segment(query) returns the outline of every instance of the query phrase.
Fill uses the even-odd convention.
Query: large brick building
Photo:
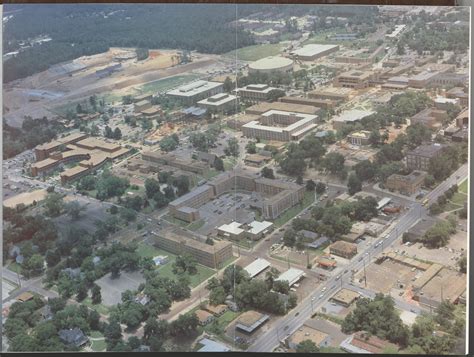
[[[423,171],[418,171],[416,170],[408,175],[403,175],[393,174],[388,177],[385,185],[388,189],[398,191],[402,193],[410,195],[415,193],[419,191],[422,186],[427,173]]]
[[[232,243],[225,241],[215,241],[213,245],[206,244],[196,235],[188,231],[178,227],[171,227],[155,233],[155,242],[157,247],[178,255],[189,254],[195,258],[198,263],[215,269],[217,268],[221,268],[226,261],[233,257],[232,248]]]
[[[442,152],[444,147],[440,144],[428,144],[426,145],[421,145],[413,150],[409,151],[406,155],[406,163],[408,168],[414,170],[428,171],[430,162],[433,159],[439,156]]]

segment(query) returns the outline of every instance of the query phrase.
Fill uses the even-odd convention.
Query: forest
[[[17,50],[22,46],[28,46],[34,38],[43,35],[51,36],[51,41],[33,45],[20,51],[17,57],[4,61],[4,83],[48,69],[52,65],[82,56],[105,52],[111,47],[154,48],[171,48],[217,54],[227,52],[234,49],[254,44],[253,38],[245,31],[228,26],[236,17],[235,7],[223,5],[177,5],[164,5],[126,5],[77,5],[7,6],[5,12],[11,11],[13,15],[4,25],[4,53]],[[250,7],[239,12],[243,16],[252,11]]]

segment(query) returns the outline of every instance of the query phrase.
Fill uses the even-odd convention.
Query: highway
[[[345,267],[344,273],[337,276],[333,276],[324,283],[312,294],[308,296],[294,309],[289,314],[282,318],[269,330],[258,338],[248,349],[249,352],[271,352],[288,336],[295,332],[315,311],[328,301],[331,296],[337,291],[338,287],[344,287],[344,281],[350,280],[351,270],[358,270],[362,268],[365,260],[366,264],[370,262],[368,257],[372,258],[394,243],[396,239],[413,225],[423,216],[427,215],[427,210],[419,203],[412,203],[407,211],[404,215],[397,219],[397,223],[390,230],[390,232],[384,234],[369,245],[365,251],[353,258],[351,262]],[[455,183],[460,183],[468,174],[468,165],[464,164],[447,179],[440,184],[435,189],[425,196],[431,202]],[[413,309],[417,310],[417,306],[413,305]]]

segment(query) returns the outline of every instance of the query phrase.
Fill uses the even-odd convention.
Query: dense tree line
[[[195,50],[205,53],[222,53],[255,43],[252,36],[243,30],[230,27],[228,23],[235,20],[235,10],[233,6],[219,5],[215,6],[203,5],[179,5],[174,5],[141,6],[121,5],[89,5],[78,7],[60,5],[29,8],[25,7],[5,24],[5,41],[8,45],[5,50],[12,51],[18,48],[21,41],[27,41],[42,34],[47,34],[53,40],[29,48],[19,53],[16,57],[5,62],[4,81],[7,82],[45,70],[52,65],[82,56],[105,52],[111,47],[152,48],[169,48],[187,50]]]
[[[34,119],[26,116],[21,128],[11,127],[4,119],[3,124],[3,158],[6,159],[13,157],[22,152],[28,149],[31,149],[40,144],[48,142],[56,138],[58,133],[64,131],[64,126],[56,121],[50,121],[45,117],[38,119]]]
[[[392,298],[378,293],[373,300],[366,298],[361,298],[357,301],[355,309],[346,316],[342,325],[342,332],[351,333],[358,331],[364,331],[397,344],[407,353],[440,355],[454,353],[457,338],[462,338],[465,333],[465,319],[455,315],[455,305],[445,300],[438,306],[433,314],[423,313],[416,318],[415,322],[410,328],[404,325],[397,312]],[[434,331],[442,331],[442,334],[435,334]]]

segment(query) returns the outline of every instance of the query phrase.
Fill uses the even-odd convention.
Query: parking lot
[[[129,290],[136,290],[140,284],[146,282],[141,272],[138,271],[134,272],[124,272],[122,271],[120,275],[117,279],[111,279],[110,273],[95,282],[101,287],[102,303],[106,306],[112,306],[117,304],[121,302],[121,295],[124,291]]]
[[[236,221],[240,223],[247,223],[255,220],[256,213],[250,207],[250,203],[255,204],[256,199],[258,203],[258,196],[254,194],[250,194],[239,192],[229,193],[224,194],[212,201],[207,203],[200,207],[200,211],[201,219],[206,223],[196,231],[201,234],[206,235],[216,232],[217,227],[223,224],[227,224],[233,221]]]

